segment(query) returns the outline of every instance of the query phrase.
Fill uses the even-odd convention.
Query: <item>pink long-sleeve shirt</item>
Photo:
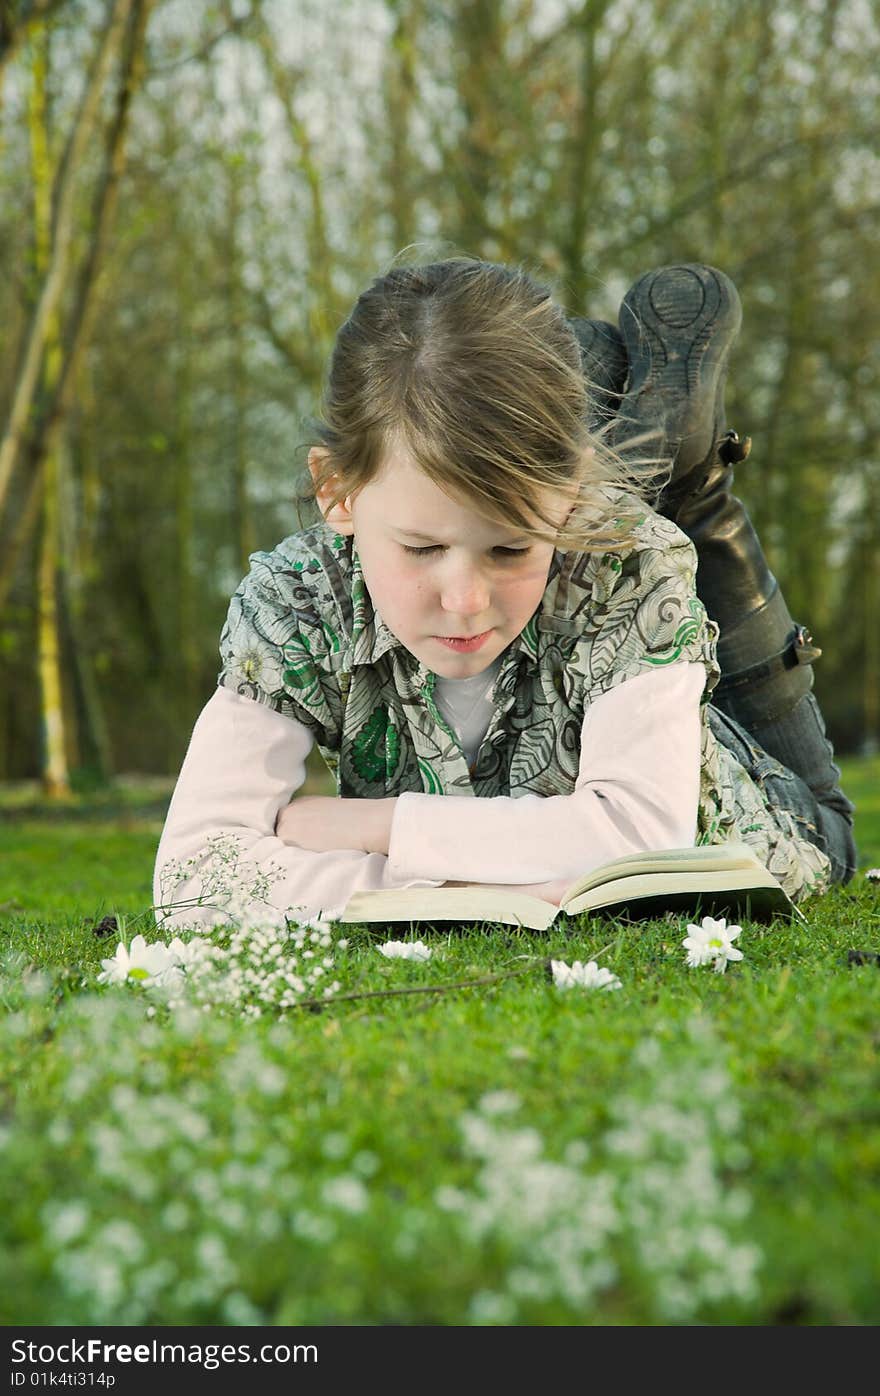
[[[281,912],[295,906],[308,915],[340,916],[353,891],[439,885],[448,880],[512,884],[560,884],[627,852],[691,845],[695,842],[700,779],[700,702],[706,674],[701,663],[681,662],[633,677],[592,701],[583,719],[578,778],[571,794],[545,797],[533,794],[484,798],[416,793],[398,795],[387,855],[345,850],[318,853],[282,843],[274,832],[279,813],[304,785],[306,759],[315,741],[312,732],[294,719],[227,688],[218,687],[197,720],[169,809],[156,859],[154,898],[157,907],[197,897],[209,841],[231,835],[252,872],[273,874],[267,901]],[[213,923],[214,910],[188,907],[157,917],[164,927]],[[489,701],[469,718],[469,733],[458,733],[465,750],[492,713]],[[169,898],[170,869],[190,861],[190,869]]]

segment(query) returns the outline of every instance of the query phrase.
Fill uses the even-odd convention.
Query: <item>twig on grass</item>
[[[476,978],[440,984],[338,994],[325,999],[302,999],[289,1006],[297,1008],[308,1008],[314,1011],[320,1011],[343,1001],[432,993],[441,993],[493,983],[529,972],[540,964],[549,969],[550,962],[549,957],[535,957],[529,964],[505,971]]]

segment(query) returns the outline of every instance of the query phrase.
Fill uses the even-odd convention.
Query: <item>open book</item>
[[[637,919],[657,917],[669,912],[763,920],[779,914],[804,919],[784,890],[746,844],[731,843],[631,854],[609,862],[572,882],[565,890],[558,908],[551,902],[511,887],[425,887],[355,892],[348,901],[340,920],[347,923],[400,922],[485,921],[546,930],[561,912],[571,915],[583,912]]]

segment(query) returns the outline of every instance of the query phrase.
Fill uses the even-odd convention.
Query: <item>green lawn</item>
[[[383,959],[366,929],[331,938],[332,974],[350,997],[324,1007],[245,1018],[230,1010],[170,1010],[135,986],[98,987],[95,975],[118,938],[97,939],[92,928],[108,912],[118,915],[127,941],[140,928],[151,938],[150,872],[167,790],[134,788],[85,801],[59,816],[21,789],[0,797],[0,998],[0,1137],[4,1182],[0,1254],[0,1322],[7,1324],[667,1324],[876,1324],[880,1305],[880,965],[851,962],[850,951],[880,951],[880,889],[863,876],[805,908],[809,924],[743,925],[740,961],[721,975],[684,966],[685,920],[672,918],[633,927],[584,918],[545,936],[489,927],[424,935],[434,951],[428,962]],[[856,803],[861,868],[880,865],[880,762],[844,761],[844,786]],[[620,991],[557,990],[548,959],[597,959],[621,978]]]

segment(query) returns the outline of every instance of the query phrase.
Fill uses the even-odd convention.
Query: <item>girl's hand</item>
[[[298,796],[279,812],[275,828],[276,836],[286,844],[317,852],[347,849],[388,854],[392,821],[396,799],[392,797],[378,800],[312,796]]]

